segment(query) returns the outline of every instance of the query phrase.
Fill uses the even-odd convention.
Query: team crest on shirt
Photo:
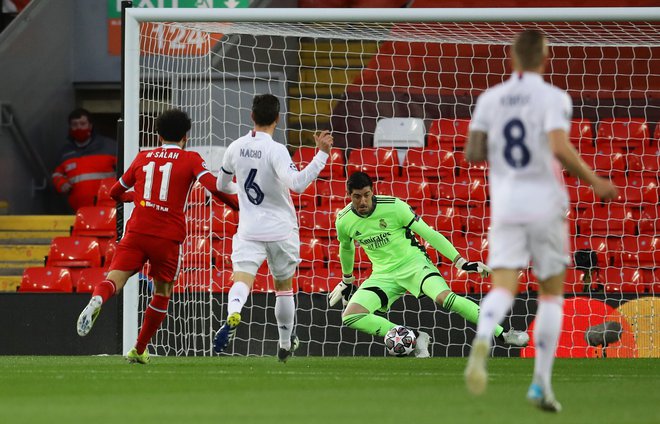
[[[380,219],[379,223],[379,227],[383,229],[387,227],[387,224],[385,220],[384,219]]]

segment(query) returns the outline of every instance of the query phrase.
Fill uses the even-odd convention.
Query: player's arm
[[[238,203],[236,196],[220,191],[217,187],[219,184],[218,179],[209,172],[204,172],[200,177],[199,175],[198,181],[217,199],[221,202],[227,205],[234,210],[239,210]]]
[[[231,162],[231,159],[233,155],[233,149],[231,144],[224,153],[222,167],[216,183],[217,190],[229,194],[237,194],[238,191],[236,183],[233,181],[234,175],[234,168]]]
[[[454,246],[446,237],[429,226],[417,215],[412,210],[405,202],[401,202],[401,206],[399,206],[399,214],[404,221],[408,219],[408,223],[404,227],[409,229],[420,236],[425,240],[436,250],[443,256],[452,261],[453,265],[458,269],[468,272],[478,272],[483,278],[491,272],[490,268],[481,262],[471,262],[461,256]]]
[[[570,142],[566,131],[562,129],[554,129],[547,134],[551,149],[556,157],[571,175],[577,176],[582,181],[592,186],[595,194],[604,200],[610,200],[617,196],[617,189],[608,179],[597,176],[589,166],[582,160],[577,152]]]
[[[468,141],[465,148],[465,159],[469,162],[477,162],[486,161],[488,153],[487,144],[487,133],[483,131],[473,130],[469,130]]]
[[[112,199],[120,203],[124,203],[133,202],[135,193],[134,191],[127,191],[134,185],[130,185],[124,181],[125,173],[112,187],[109,194]]]
[[[488,153],[487,144],[487,133],[488,125],[486,113],[484,112],[487,107],[483,104],[488,101],[484,96],[480,96],[475,107],[469,128],[468,141],[465,147],[465,159],[469,162],[477,162],[486,161]]]
[[[342,280],[329,294],[329,305],[332,306],[342,300],[343,304],[347,304],[350,297],[355,290],[353,273],[355,252],[355,246],[353,240],[343,230],[340,224],[336,221],[335,226],[337,230],[339,245],[339,256],[343,275]]]
[[[71,185],[66,175],[64,164],[62,163],[56,167],[52,175],[52,181],[54,186],[58,193],[68,193],[71,189]]]
[[[324,131],[319,135],[314,135],[318,151],[312,160],[303,170],[299,171],[291,159],[286,149],[276,149],[273,156],[273,167],[280,180],[291,190],[297,193],[303,193],[310,183],[316,179],[325,166],[333,143],[333,137],[328,131]]]

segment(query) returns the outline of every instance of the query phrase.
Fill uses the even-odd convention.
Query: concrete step
[[[0,276],[0,292],[16,292],[21,282],[22,276]]]
[[[325,127],[319,126],[317,130],[307,129],[293,129],[289,128],[287,132],[287,144],[290,146],[299,146],[304,145],[311,146],[315,146],[315,142],[313,136],[316,133],[318,133],[324,129],[329,129],[329,125]]]
[[[48,254],[50,245],[46,244],[32,245],[0,244],[0,266],[5,263],[18,262],[33,263],[31,262],[43,263],[44,257]]]
[[[378,43],[374,41],[362,42],[364,41],[312,41],[304,41],[299,44],[300,55],[312,54],[321,55],[324,53],[331,53],[335,55],[344,54],[353,54],[360,55],[366,53],[376,53],[378,50]]]
[[[328,98],[329,97],[339,98],[343,96],[346,91],[347,85],[342,83],[330,84],[321,83],[303,82],[305,83],[291,84],[289,88],[289,96],[294,98],[301,97],[315,98],[322,97]]]
[[[15,231],[11,230],[9,231],[0,231],[0,244],[50,244],[54,237],[63,236],[69,236],[70,234],[69,230],[48,231],[38,230],[34,231],[28,230],[17,230]]]
[[[68,231],[75,221],[75,216],[71,215],[6,215],[0,217],[0,231],[32,230],[33,231],[39,230],[46,231]]]
[[[336,84],[341,84],[346,85],[356,79],[360,74],[361,70],[352,70],[328,68],[321,68],[314,67],[310,68],[301,68],[299,72],[299,82],[302,83],[321,84],[325,85]]]

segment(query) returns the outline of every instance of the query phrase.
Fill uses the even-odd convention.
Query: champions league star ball
[[[386,349],[388,354],[394,356],[401,357],[409,355],[415,350],[416,344],[416,337],[413,331],[403,326],[397,326],[388,331],[384,338]]]

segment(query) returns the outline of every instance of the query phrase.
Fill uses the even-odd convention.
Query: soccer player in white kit
[[[254,96],[252,108],[252,119],[255,126],[248,134],[234,141],[226,150],[218,183],[218,190],[228,193],[238,193],[239,209],[239,224],[232,245],[233,284],[228,295],[227,320],[214,337],[214,348],[219,353],[226,349],[241,320],[241,312],[253,285],[258,269],[265,259],[274,278],[276,291],[275,314],[279,335],[278,359],[282,362],[286,362],[298,345],[298,339],[293,332],[295,309],[292,286],[292,279],[300,260],[300,245],[298,222],[289,189],[301,194],[324,168],[333,143],[333,138],[327,130],[314,137],[318,151],[312,161],[299,172],[285,146],[273,140],[272,136],[278,123],[280,108],[279,100],[270,93]],[[236,182],[231,181],[235,174]]]
[[[491,227],[489,233],[489,265],[492,270],[493,288],[481,303],[481,311],[476,334],[465,373],[467,387],[474,395],[484,392],[487,382],[486,360],[489,354],[494,327],[502,321],[512,306],[517,292],[519,270],[527,267],[531,259],[534,271],[539,281],[538,308],[534,335],[536,352],[533,380],[527,394],[527,399],[542,410],[560,412],[561,406],[554,397],[551,382],[552,367],[563,318],[563,282],[569,259],[566,214],[569,202],[562,176],[561,164],[572,174],[591,185],[596,195],[605,200],[614,198],[618,192],[609,180],[599,177],[582,161],[569,141],[572,110],[572,101],[567,93],[545,82],[542,76],[549,51],[544,35],[536,30],[527,30],[518,35],[511,49],[514,73],[509,80],[485,91],[479,98],[471,120],[469,138],[465,153],[469,162],[488,160],[491,209]]]

